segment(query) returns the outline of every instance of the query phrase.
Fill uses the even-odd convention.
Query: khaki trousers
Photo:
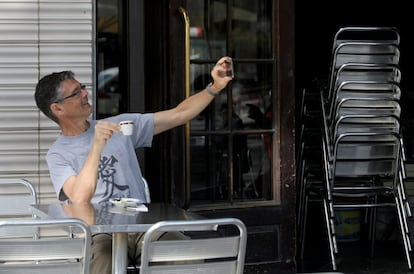
[[[92,236],[91,255],[91,265],[90,274],[112,274],[112,234],[97,234]],[[139,265],[140,261],[142,242],[144,233],[129,233],[128,236],[128,257],[130,265]],[[155,239],[162,240],[177,239],[188,238],[181,233],[173,232],[169,232],[167,233],[161,233],[155,236]]]

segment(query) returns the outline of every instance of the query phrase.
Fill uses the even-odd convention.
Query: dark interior
[[[414,162],[414,122],[414,112],[413,108],[414,98],[414,84],[411,80],[414,76],[414,70],[411,64],[413,59],[414,37],[410,29],[412,25],[409,2],[400,0],[383,2],[373,1],[314,1],[298,0],[295,2],[296,10],[295,14],[296,78],[295,85],[298,104],[303,89],[313,87],[317,84],[324,83],[328,77],[332,51],[332,42],[335,34],[339,28],[347,26],[380,26],[395,27],[399,30],[401,38],[400,47],[400,67],[402,74],[401,86],[402,94],[401,102],[402,114],[402,126],[407,155],[409,164]],[[340,270],[347,274],[358,273],[409,273],[396,232],[397,224],[392,214],[386,216],[387,229],[383,231],[381,239],[387,241],[379,241],[373,259],[366,255],[368,246],[363,233],[360,241],[341,242]],[[309,207],[312,224],[306,234],[311,235],[305,251],[305,261],[298,261],[298,272],[306,272],[304,273],[331,271],[327,250],[327,244],[324,240],[326,236],[319,203]],[[295,113],[300,113],[299,109]]]
[[[301,90],[311,85],[312,81],[326,81],[329,71],[330,58],[332,51],[332,40],[336,32],[340,27],[349,26],[386,26],[398,28],[401,36],[400,51],[401,51],[400,66],[402,74],[401,86],[402,92],[402,119],[403,132],[409,161],[414,161],[413,139],[414,135],[414,110],[412,106],[414,102],[414,84],[412,80],[414,76],[414,69],[411,63],[414,58],[414,37],[411,29],[412,14],[408,13],[411,9],[409,6],[410,2],[401,0],[381,2],[368,0],[364,1],[315,1],[297,0],[296,5],[296,90],[300,95]]]

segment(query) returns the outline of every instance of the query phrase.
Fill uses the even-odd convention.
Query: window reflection
[[[231,48],[230,52],[239,58],[272,58],[272,26],[271,22],[272,0],[263,1],[234,1],[234,6],[232,10],[232,33],[230,46]]]
[[[272,10],[273,0],[268,0],[255,1],[247,0],[238,0],[232,1],[233,6],[228,7],[228,1],[224,0],[218,1],[197,1],[193,0],[188,2],[188,8],[190,17],[191,53],[191,59],[215,59],[226,54],[240,58],[272,58]]]

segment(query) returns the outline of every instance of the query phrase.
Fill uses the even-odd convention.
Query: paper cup
[[[132,135],[134,127],[134,122],[132,121],[122,121],[118,124],[120,124],[122,133],[125,135]]]

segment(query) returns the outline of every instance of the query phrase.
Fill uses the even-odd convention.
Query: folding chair
[[[34,274],[54,274],[58,273],[67,274],[88,274],[90,266],[90,256],[91,234],[87,224],[79,219],[38,219],[10,220],[0,221],[0,273],[11,274],[29,273]],[[36,235],[30,234],[23,235],[20,231],[22,230],[27,231],[27,228],[32,228],[33,231],[37,231]],[[3,230],[9,231],[7,237],[4,237]],[[72,232],[76,232],[76,237],[72,237]],[[9,233],[14,230],[16,234]]]
[[[239,220],[234,218],[224,218],[220,219],[212,219],[181,221],[164,221],[154,224],[145,234],[142,247],[140,273],[150,274],[154,273],[161,274],[195,274],[193,273],[204,274],[222,273],[231,274],[242,274],[244,267],[247,233],[245,225]],[[187,239],[163,240],[154,240],[157,234],[167,232],[173,232],[179,231],[184,233],[189,236]]]

